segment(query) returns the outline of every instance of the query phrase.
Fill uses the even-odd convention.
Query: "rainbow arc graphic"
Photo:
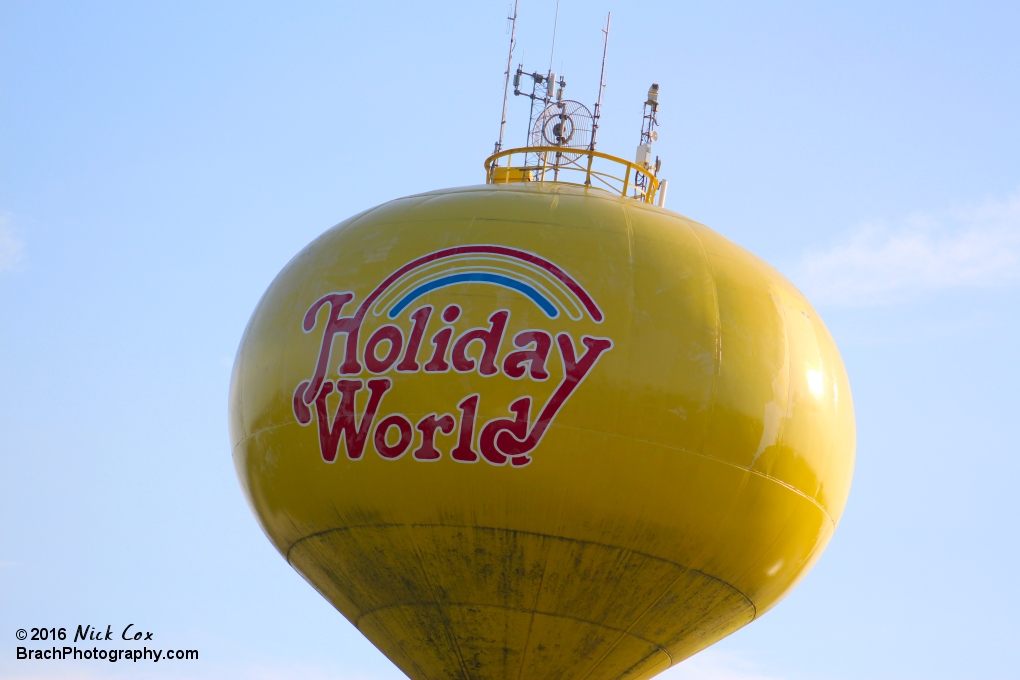
[[[579,283],[563,270],[551,262],[527,251],[496,245],[469,245],[440,250],[416,259],[400,268],[379,285],[365,301],[363,308],[370,308],[373,314],[394,319],[416,301],[434,291],[466,283],[491,285],[514,291],[528,298],[552,320],[564,316],[577,322],[587,316],[597,323],[603,321],[603,314],[591,297]]]

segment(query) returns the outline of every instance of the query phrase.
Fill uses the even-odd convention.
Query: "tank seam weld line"
[[[623,629],[609,626],[578,617],[537,610],[532,610],[495,604],[488,604],[469,602],[407,602],[376,607],[359,614],[354,624],[360,631],[360,621],[365,617],[383,610],[405,607],[432,606],[439,607],[488,607],[517,612],[535,614],[571,620],[620,633],[640,640],[663,652],[668,658],[672,659],[671,655],[659,644]]]
[[[578,680],[586,680],[612,653],[627,636],[631,635],[631,631],[648,612],[665,597],[666,593],[677,584],[684,575],[682,571],[673,581],[670,586],[634,618],[630,625],[624,630],[620,631],[617,637],[599,657],[592,662],[585,673]],[[634,229],[629,210],[624,206],[621,210],[626,226],[628,257],[628,270],[630,278],[630,297],[628,301],[633,309],[634,305],[633,295],[635,274],[634,269]],[[672,657],[666,652],[667,657],[672,665]],[[632,360],[632,356],[628,355],[628,360]]]
[[[466,666],[459,642],[450,624],[448,617],[441,612],[442,624],[449,638],[464,676],[464,680],[471,680],[471,675]],[[423,559],[415,537],[412,531],[407,531],[408,537],[411,543],[415,557],[425,579],[425,581],[434,599],[438,601],[436,589],[429,575],[429,572]],[[406,530],[412,528],[405,525]],[[360,621],[361,617],[360,615],[357,620]]]
[[[836,523],[826,509],[820,503],[792,485],[782,480],[761,471],[745,467],[740,465],[717,457],[710,454],[638,437],[621,435],[616,433],[592,428],[582,428],[559,423],[551,425],[549,432],[555,428],[570,429],[618,437],[622,439],[646,443],[704,458],[763,478],[779,485],[800,496],[817,507],[835,527]]]
[[[556,429],[568,429],[618,437],[622,439],[646,443],[704,458],[763,478],[787,489],[815,505],[835,527],[837,523],[828,512],[820,503],[792,485],[777,478],[760,471],[747,468],[732,462],[724,460],[706,453],[632,436],[626,436],[593,428],[584,428],[555,423],[549,428],[550,432]],[[236,450],[247,440],[259,434],[283,427],[295,425],[295,423],[284,423],[263,428],[242,438],[232,449],[232,455],[236,455]],[[356,411],[355,416],[359,415]],[[360,415],[364,415],[363,411]]]
[[[535,614],[535,609],[537,609],[537,604],[540,600],[549,563],[552,557],[552,551],[548,551],[544,561],[542,575],[540,578],[535,598],[536,608],[532,610],[529,622],[528,632],[525,639],[524,650],[519,671],[517,680],[522,680],[524,670],[527,660],[527,655],[530,643],[530,639],[533,629]]]
[[[523,193],[532,192],[563,194],[562,187],[574,187],[581,190],[586,196],[609,202],[618,203],[622,200],[634,201],[637,207],[656,212],[660,211],[671,212],[657,206],[653,206],[639,201],[621,196],[610,190],[597,187],[585,187],[584,185],[565,182],[537,182],[536,185],[554,185],[552,186],[542,186],[526,187],[503,185],[468,185],[447,190],[436,190],[414,194],[394,199],[377,207],[381,207],[391,203],[416,198],[428,197],[431,201],[433,194],[441,193],[443,197],[451,194],[470,193],[485,191],[493,195],[503,192],[519,192]],[[500,188],[491,188],[495,186]]]
[[[377,523],[333,528],[309,534],[297,540],[288,549],[285,557],[289,565],[296,568],[291,559],[291,553],[298,544],[304,541],[331,533],[339,533],[356,529],[375,528],[419,527],[439,527],[461,529],[476,529],[488,531],[525,535],[585,545],[593,545],[623,551],[668,564],[685,571],[694,573],[724,585],[740,595],[756,613],[756,606],[748,596],[731,584],[713,575],[680,564],[670,560],[636,550],[599,542],[546,534],[524,530],[484,526],[420,523]]]
[[[628,635],[637,623],[643,617],[663,600],[666,596],[680,581],[685,574],[681,573],[671,582],[668,588],[646,607],[624,632]],[[595,671],[598,667],[618,644],[622,641],[623,635],[615,641],[610,649],[594,664],[589,669],[580,680],[586,680],[591,673]],[[752,622],[757,616],[757,609],[755,604],[745,595],[728,583],[726,585],[741,595],[750,605],[752,609]],[[671,668],[673,664],[672,656],[668,651],[663,650],[669,659]]]

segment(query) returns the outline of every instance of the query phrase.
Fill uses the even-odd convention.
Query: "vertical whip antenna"
[[[553,101],[562,108],[563,95],[566,84],[562,74],[557,82],[556,74],[552,71],[555,55],[555,45],[558,23],[559,0],[557,0],[553,30],[549,69],[544,75],[538,72],[526,72],[523,67],[523,63],[519,64],[513,78],[513,95],[528,97],[531,101],[527,132],[526,146],[532,146],[535,129],[535,125]],[[531,79],[531,92],[523,91],[521,81],[525,76]],[[501,138],[497,145],[497,153],[502,145],[502,123],[501,125]],[[504,124],[507,97],[505,92],[504,101]],[[507,74],[509,78],[509,67],[511,62],[508,58]],[[516,17],[516,9],[517,5],[515,0],[514,9],[514,20]]]
[[[560,2],[557,0],[554,18],[554,24],[549,68],[547,73],[552,74],[552,69],[554,56],[556,36],[558,21],[558,13]]]
[[[508,30],[510,33],[510,44],[505,75],[504,96],[500,129],[498,141],[495,145],[494,153],[498,153],[501,149],[504,136],[505,127],[507,120],[507,108],[510,78],[510,71],[515,44],[515,39],[516,21],[518,13],[518,4],[519,0],[514,0],[512,12],[508,17]]]
[[[596,103],[594,108],[592,137],[590,146],[590,150],[594,151],[596,147],[596,140],[603,96],[605,85],[605,73],[607,52],[611,18],[611,11],[607,15],[605,26],[602,31],[603,35],[603,53],[599,89]]]

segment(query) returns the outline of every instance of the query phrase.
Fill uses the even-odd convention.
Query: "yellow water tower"
[[[486,184],[399,198],[344,221],[309,244],[277,276],[259,303],[241,340],[229,389],[232,456],[244,491],[262,528],[289,563],[408,676],[417,680],[600,680],[649,678],[756,619],[782,599],[810,569],[832,536],[848,496],[854,462],[854,415],[845,368],[828,330],[806,299],[775,269],[710,229],[660,206],[663,193],[652,151],[659,89],[650,90],[635,163],[594,150],[595,116],[548,85],[563,80],[518,69],[513,88],[538,102],[526,147],[498,150],[485,162]]]

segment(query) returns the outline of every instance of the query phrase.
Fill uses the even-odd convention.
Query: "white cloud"
[[[6,271],[12,269],[21,261],[24,247],[22,242],[16,237],[9,223],[9,218],[6,216],[0,216],[0,272]]]
[[[708,649],[656,676],[656,680],[779,680],[778,676],[765,674],[757,669],[739,653],[728,651],[721,651]]]
[[[827,250],[808,253],[802,260],[793,277],[810,299],[818,302],[845,305],[872,305],[899,301],[924,292],[966,287],[997,287],[1020,281],[1020,193],[1002,201],[989,201],[981,205],[937,215],[916,215],[897,224],[876,223],[861,225],[843,242]]]

